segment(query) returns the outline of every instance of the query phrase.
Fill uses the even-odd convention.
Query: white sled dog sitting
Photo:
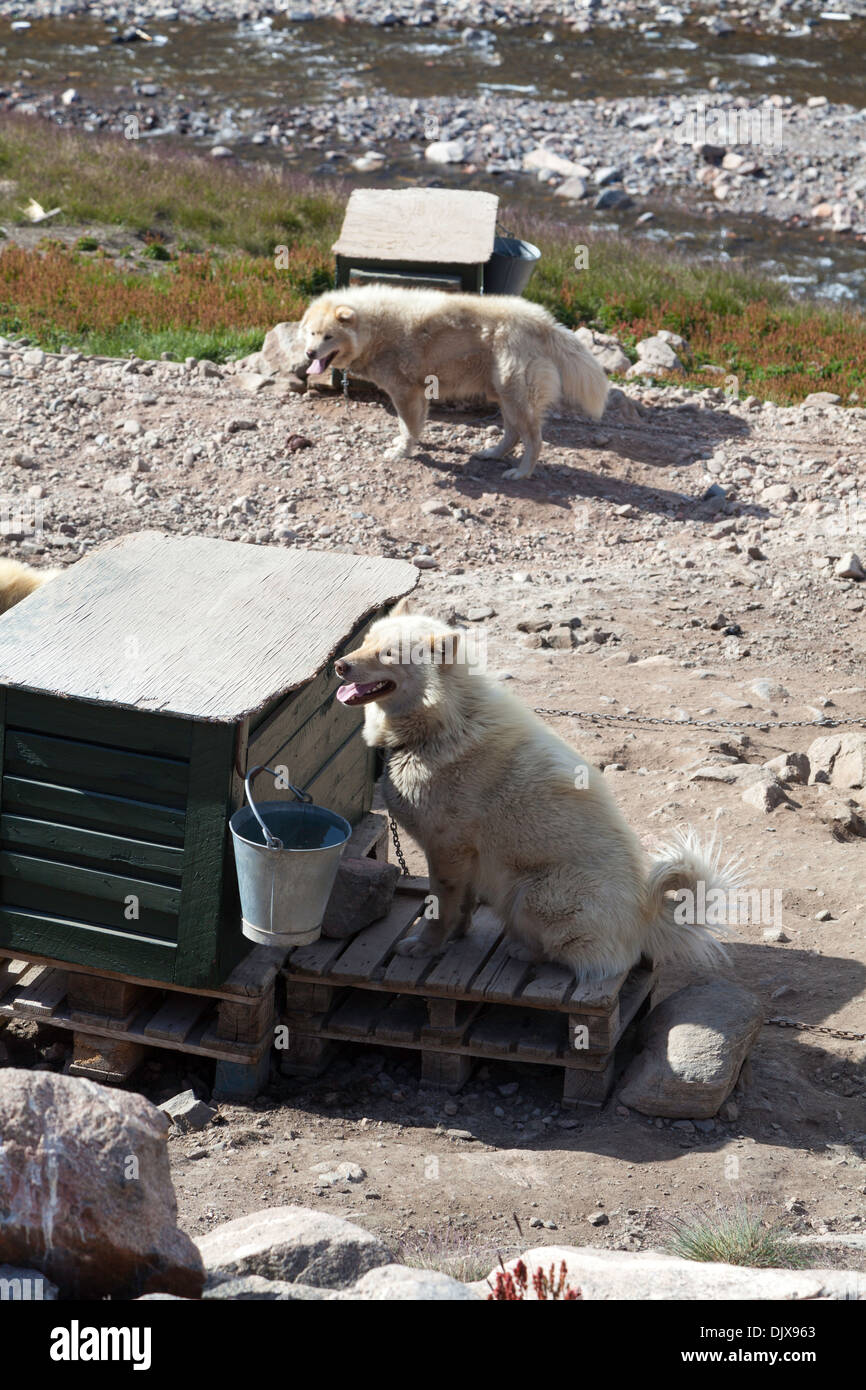
[[[683,833],[655,859],[649,858],[619,812],[602,773],[588,763],[515,698],[467,661],[466,635],[432,618],[411,614],[404,602],[370,628],[362,646],[334,663],[342,684],[336,697],[348,706],[366,705],[364,738],[388,756],[384,786],[387,809],[427,853],[431,890],[438,900],[438,917],[425,922],[420,933],[403,938],[396,949],[411,956],[431,955],[467,931],[476,902],[486,902],[502,920],[518,957],[556,961],[572,967],[579,980],[598,980],[632,967],[644,953],[657,960],[676,959],[711,968],[727,955],[706,925],[676,922],[674,890],[731,890],[737,879],[736,865],[723,868],[715,844],[703,849],[692,832]]]
[[[387,458],[408,457],[424,431],[429,399],[482,398],[499,401],[505,430],[501,441],[477,456],[489,459],[506,458],[520,441],[524,452],[504,477],[524,478],[531,474],[540,456],[544,415],[559,399],[598,420],[604,412],[609,383],[601,367],[567,328],[560,326],[543,307],[512,296],[484,296],[374,285],[331,291],[311,302],[300,324],[310,377],[332,368],[350,369],[387,392],[396,410],[400,433]]]

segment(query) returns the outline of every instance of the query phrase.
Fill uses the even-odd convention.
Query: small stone
[[[848,552],[839,559],[833,571],[837,577],[859,581],[866,581],[866,571],[859,556],[854,552]]]
[[[593,206],[595,210],[626,209],[633,206],[633,200],[622,188],[610,187],[604,189],[594,201]]]
[[[833,920],[832,914],[828,909],[823,909],[816,913],[814,920],[821,922]]]
[[[204,1128],[217,1114],[216,1109],[197,1099],[193,1090],[189,1089],[157,1107],[169,1116],[176,1128],[182,1132],[196,1131]]]
[[[274,378],[254,372],[241,372],[236,374],[231,378],[232,382],[245,391],[255,394],[268,386],[273,386]]]
[[[111,476],[103,481],[103,491],[113,495],[124,495],[132,492],[135,485],[135,479],[134,475],[130,473]]]
[[[786,943],[790,941],[789,936],[780,928],[775,927],[763,930],[762,934],[762,938],[765,942],[772,943]]]
[[[767,774],[764,778],[755,781],[742,792],[742,800],[767,814],[786,799],[784,790],[773,774]]]
[[[805,785],[809,783],[810,765],[808,756],[803,753],[784,753],[763,764],[764,769],[772,773],[782,782]]]
[[[465,147],[462,140],[456,139],[445,141],[436,141],[427,146],[425,150],[425,159],[431,162],[442,164],[461,163],[465,160]]]
[[[589,1223],[595,1227],[601,1227],[609,1224],[609,1217],[604,1211],[589,1214],[586,1219]]]

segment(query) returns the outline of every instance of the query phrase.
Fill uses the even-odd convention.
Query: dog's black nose
[[[342,678],[346,677],[351,669],[350,664],[344,660],[338,660],[335,664],[334,668],[337,675]]]
[[[311,361],[314,360],[316,355],[315,350],[311,349],[307,349],[305,354],[307,359]]]

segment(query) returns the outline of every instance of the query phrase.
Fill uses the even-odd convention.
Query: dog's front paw
[[[531,476],[531,470],[520,468],[522,467],[515,467],[504,470],[503,477],[506,479],[522,479]]]
[[[476,459],[488,461],[501,459],[504,455],[504,451],[501,445],[492,445],[490,447],[473,451],[472,457]]]
[[[436,954],[436,948],[422,938],[415,936],[409,936],[396,943],[395,953],[405,956],[416,958],[430,957]]]
[[[511,959],[524,962],[533,962],[539,959],[537,951],[530,947],[520,942],[514,941],[506,942],[506,947],[507,953]]]

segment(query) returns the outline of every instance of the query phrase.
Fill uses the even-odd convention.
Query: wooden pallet
[[[215,1099],[251,1099],[266,1081],[270,1049],[273,1039],[275,982],[284,952],[265,946],[254,948],[230,977],[218,997],[210,992],[167,990],[157,985],[72,971],[52,962],[6,956],[0,958],[0,1019],[29,1018],[73,1031],[74,1053],[70,1073],[109,1083],[126,1082],[151,1046],[216,1059]]]
[[[251,1100],[266,1084],[275,1022],[275,985],[286,954],[284,947],[256,946],[243,958],[219,988],[180,986],[111,972],[95,973],[85,967],[35,953],[0,947],[0,1021],[15,1018],[33,1019],[73,1031],[74,1053],[70,1073],[107,1083],[126,1082],[150,1046],[216,1059],[214,1100]],[[346,850],[353,856],[387,859],[387,822],[385,816],[368,813],[354,829]]]
[[[533,965],[510,957],[501,924],[486,910],[476,913],[469,933],[436,958],[418,959],[397,954],[394,947],[423,911],[429,888],[427,879],[402,878],[393,907],[386,917],[347,940],[322,940],[292,952],[283,969],[289,1039],[281,1067],[290,1074],[315,1075],[327,1064],[335,1041],[350,1041],[420,1050],[423,1081],[455,1091],[464,1084],[476,1058],[556,1065],[563,1070],[563,1104],[603,1105],[627,1052],[632,1026],[648,1009],[656,972],[647,960],[618,976],[592,985],[578,985],[571,970],[552,964]]]

